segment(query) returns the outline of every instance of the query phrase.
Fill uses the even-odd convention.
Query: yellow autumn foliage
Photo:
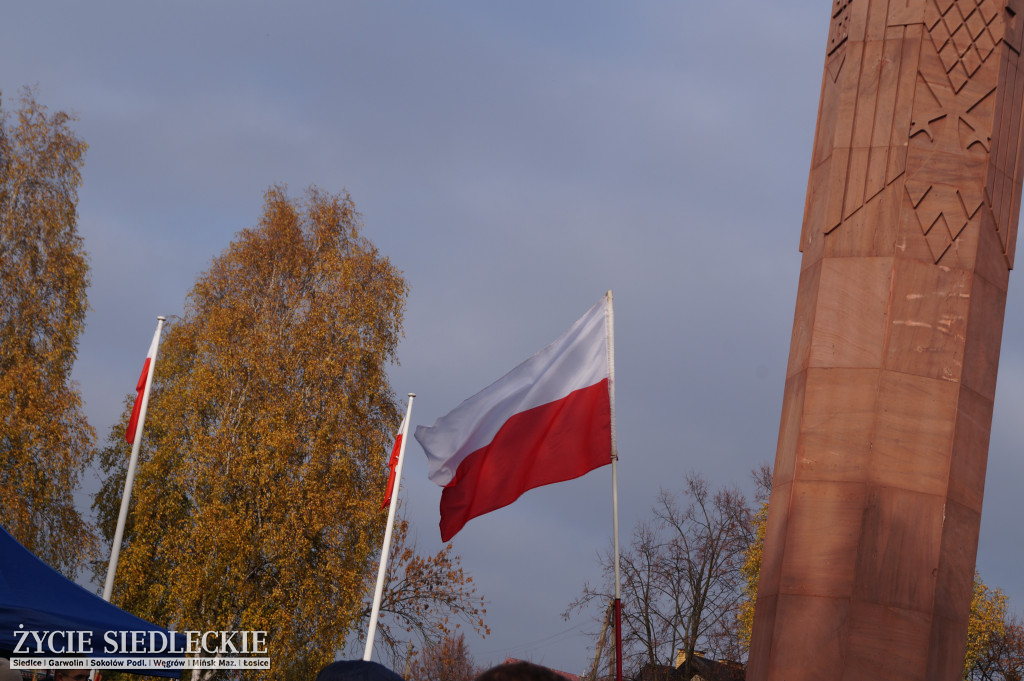
[[[759,575],[762,561],[764,540],[767,522],[768,502],[765,498],[754,518],[754,539],[747,550],[741,572],[743,578],[742,597],[737,616],[738,623],[737,634],[743,648],[749,648],[754,618],[754,608],[757,594]]]
[[[62,112],[50,113],[27,88],[13,114],[0,108],[0,490],[0,524],[31,551],[67,576],[74,576],[93,555],[94,535],[72,504],[81,474],[92,461],[95,435],[84,416],[80,394],[70,378],[87,309],[88,266],[82,240],[77,231],[77,196],[86,144],[71,130],[72,117]]]
[[[981,579],[976,570],[974,577],[974,582],[967,636],[967,641],[964,665],[964,679],[968,678],[977,661],[988,653],[989,648],[993,641],[1005,633],[1005,623],[1007,611],[1007,597],[999,588],[989,588]]]
[[[386,372],[396,356],[407,288],[400,273],[361,233],[361,223],[350,197],[309,189],[302,200],[292,199],[280,185],[267,190],[262,217],[254,228],[243,230],[198,279],[190,293],[183,318],[170,320],[160,349],[113,600],[133,613],[178,630],[267,630],[272,671],[247,678],[309,678],[341,648],[362,608],[366,578],[379,547],[384,518],[379,509],[386,472],[384,464],[399,417]],[[100,457],[107,477],[94,502],[105,536],[113,536],[129,449],[122,439],[128,408]]]

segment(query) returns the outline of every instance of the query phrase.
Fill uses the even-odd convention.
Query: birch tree
[[[384,519],[379,507],[387,472],[385,459],[400,417],[386,372],[396,357],[407,287],[400,273],[362,233],[362,222],[349,196],[310,189],[301,200],[290,198],[283,186],[267,190],[262,216],[255,227],[243,230],[200,276],[188,296],[184,317],[170,320],[158,359],[113,601],[143,617],[179,630],[266,630],[274,678],[311,678],[343,645],[361,613],[367,574],[379,548]],[[113,536],[129,449],[122,439],[123,423],[114,429],[100,460],[107,478],[94,503],[105,536]]]
[[[11,113],[0,106],[0,490],[0,524],[32,552],[72,578],[90,557],[94,544],[92,532],[73,505],[82,472],[91,462],[95,436],[83,413],[81,396],[70,377],[87,308],[88,265],[82,239],[77,230],[77,197],[86,145],[71,128],[74,118],[63,112],[51,113],[36,100],[33,90],[22,90],[18,108]]]

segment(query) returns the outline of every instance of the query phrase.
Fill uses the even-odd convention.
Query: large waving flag
[[[575,478],[612,462],[612,401],[611,296],[610,292],[561,337],[429,427],[419,426],[414,435],[427,454],[430,480],[444,487],[440,504],[442,541],[449,541],[470,519],[510,504],[529,489]]]

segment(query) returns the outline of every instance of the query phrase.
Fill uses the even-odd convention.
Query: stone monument
[[[834,0],[800,247],[803,255],[747,679],[752,681],[953,680],[961,678],[1005,302],[1021,198],[1024,73],[1021,52],[1024,0]]]

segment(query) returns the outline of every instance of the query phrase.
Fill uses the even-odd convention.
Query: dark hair
[[[522,661],[511,663],[500,664],[484,672],[476,678],[476,681],[565,681],[564,677],[545,667],[533,663]]]

